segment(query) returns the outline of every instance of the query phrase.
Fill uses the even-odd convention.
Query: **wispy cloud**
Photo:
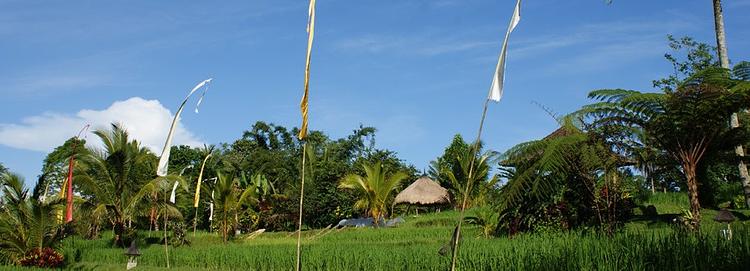
[[[543,73],[550,74],[566,74],[599,71],[618,67],[644,59],[658,57],[663,54],[664,50],[653,50],[657,48],[666,48],[666,34],[673,34],[678,35],[695,27],[694,23],[688,20],[658,21],[641,21],[621,20],[594,24],[588,24],[572,28],[558,30],[554,33],[528,38],[521,38],[511,42],[509,57],[509,61],[513,62],[523,60],[538,59],[553,60],[539,62]],[[494,57],[487,56],[487,61],[494,61]],[[563,54],[559,54],[563,50],[567,51]]]
[[[691,22],[679,20],[671,21],[652,21],[648,22],[623,20],[582,25],[578,27],[565,29],[556,29],[555,33],[539,35],[535,37],[511,40],[510,54],[515,58],[522,58],[555,52],[557,50],[569,47],[584,46],[593,49],[600,47],[607,47],[613,44],[629,43],[634,44],[643,44],[644,40],[664,42],[664,37],[668,34],[687,29],[695,25]]]
[[[491,41],[469,40],[462,40],[457,37],[446,37],[445,35],[431,34],[426,34],[414,36],[400,36],[373,34],[369,34],[360,37],[348,38],[338,41],[335,45],[337,48],[356,52],[379,53],[384,53],[407,54],[425,56],[433,56],[460,52],[482,47],[493,46],[498,42]]]
[[[120,123],[130,134],[133,139],[137,139],[145,146],[158,154],[166,137],[168,127],[174,115],[157,100],[146,100],[139,97],[134,97],[123,101],[117,101],[107,108],[102,110],[86,109],[81,110],[74,115],[59,113],[46,113],[41,115],[24,118],[20,123],[0,124],[0,144],[14,148],[44,152],[50,151],[77,133],[79,129],[89,123],[93,129],[107,129],[111,123]],[[199,146],[202,142],[182,125],[178,125],[175,135],[175,143],[195,146]],[[90,144],[98,144],[98,140],[89,140]]]
[[[58,91],[74,89],[86,89],[105,85],[110,83],[111,79],[107,76],[88,74],[50,74],[46,75],[28,75],[25,77],[17,79],[11,82],[10,87],[6,88],[6,91],[11,90],[15,90],[15,93],[34,94],[51,90],[56,90]]]

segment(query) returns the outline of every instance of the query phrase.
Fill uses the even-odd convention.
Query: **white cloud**
[[[74,115],[55,113],[48,113],[23,119],[20,124],[0,124],[0,144],[15,148],[45,152],[49,152],[77,133],[85,124],[90,124],[92,129],[109,129],[111,123],[120,123],[129,133],[131,138],[135,139],[158,155],[161,151],[173,117],[170,111],[157,100],[148,100],[138,97],[133,97],[124,101],[117,101],[104,110],[83,109]],[[201,145],[201,141],[183,126],[178,123],[174,138],[174,143],[195,146]],[[94,146],[101,146],[97,138],[90,133],[86,141]]]

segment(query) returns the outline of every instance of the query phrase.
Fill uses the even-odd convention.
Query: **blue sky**
[[[298,103],[302,93],[306,32],[307,2],[302,0],[222,1],[56,1],[0,0],[0,97],[0,162],[31,180],[38,176],[45,154],[89,122],[100,128],[109,121],[121,121],[149,147],[161,144],[169,118],[191,87],[207,77],[215,78],[198,115],[186,109],[175,143],[193,144],[231,142],[258,119],[289,127],[299,125]],[[441,153],[455,133],[474,138],[502,40],[515,0],[398,0],[364,1],[318,0],[317,29],[312,65],[310,126],[337,138],[348,134],[360,124],[378,127],[377,146],[397,151],[401,158],[421,169]],[[483,138],[489,148],[502,151],[518,143],[542,137],[556,128],[556,122],[535,103],[542,104],[561,114],[569,112],[588,102],[585,93],[598,88],[622,88],[651,90],[651,80],[663,77],[673,71],[662,55],[668,51],[665,35],[690,36],[713,45],[714,41],[711,1],[616,1],[610,6],[599,0],[524,1],[521,20],[509,43],[505,95],[500,103],[490,105]],[[735,61],[750,60],[750,19],[750,0],[724,0],[724,7],[730,58]]]

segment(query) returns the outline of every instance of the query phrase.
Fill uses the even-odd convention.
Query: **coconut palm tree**
[[[720,62],[722,68],[729,69],[730,67],[724,27],[723,11],[722,9],[721,0],[713,0],[713,7],[717,50]],[[745,207],[750,209],[750,174],[743,158],[745,155],[745,151],[742,144],[735,145],[735,154],[740,158],[738,164],[739,171],[742,183],[745,200]],[[730,118],[730,123],[734,129],[740,126],[739,120],[739,116],[735,111]]]
[[[213,192],[214,196],[213,201],[216,207],[216,214],[220,219],[218,225],[223,240],[226,244],[230,236],[230,233],[238,228],[240,214],[251,209],[245,208],[250,204],[256,204],[258,200],[257,190],[255,185],[248,185],[244,175],[237,177],[232,174],[218,172],[217,179]]]
[[[111,130],[98,130],[93,132],[102,141],[103,149],[89,148],[87,153],[81,156],[80,163],[76,164],[76,171],[75,182],[81,185],[82,191],[87,197],[94,209],[106,213],[113,228],[114,234],[114,244],[119,245],[126,245],[128,241],[122,239],[134,233],[130,223],[139,213],[139,205],[135,203],[141,201],[135,196],[146,183],[154,179],[153,170],[156,166],[157,158],[146,148],[141,146],[138,141],[129,139],[129,133],[118,124],[112,124]]]
[[[447,166],[437,169],[441,173],[437,176],[442,176],[450,182],[450,191],[454,198],[455,208],[460,208],[466,197],[466,208],[477,205],[483,205],[486,200],[486,195],[489,190],[493,189],[500,179],[496,176],[490,177],[489,165],[495,163],[499,155],[493,151],[488,151],[478,155],[475,159],[472,172],[472,180],[468,179],[470,168],[472,165],[471,156],[476,153],[470,148],[457,154],[455,160],[457,167]],[[439,165],[432,162],[430,171],[434,172]]]
[[[164,244],[166,256],[167,268],[169,268],[169,264],[168,239],[167,234],[168,230],[167,223],[170,218],[180,220],[183,218],[181,213],[174,205],[167,201],[168,196],[171,192],[173,183],[177,182],[187,191],[186,181],[179,175],[169,175],[161,177],[157,177],[142,187],[130,202],[129,209],[136,209],[143,199],[148,199],[146,203],[151,207],[147,215],[150,221],[154,217],[163,217],[164,233]],[[159,200],[158,195],[162,195],[162,200]]]
[[[61,226],[57,222],[57,211],[61,210],[63,201],[61,199],[44,202],[30,194],[28,189],[23,187],[24,180],[18,175],[11,173],[4,173],[0,178],[0,189],[2,193],[2,205],[0,209],[0,262],[18,264],[25,254],[34,249],[56,248],[64,236]]]
[[[390,195],[409,175],[401,171],[397,172],[391,173],[384,169],[382,163],[378,162],[373,165],[364,164],[362,165],[365,172],[365,176],[361,176],[356,174],[350,174],[341,179],[339,184],[339,188],[356,190],[361,198],[354,204],[355,209],[364,210],[372,217],[377,225],[380,219],[384,217],[387,211],[387,201],[390,200]]]

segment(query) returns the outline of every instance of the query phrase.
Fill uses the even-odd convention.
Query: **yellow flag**
[[[304,93],[302,99],[300,103],[300,108],[302,116],[302,122],[298,136],[298,139],[302,140],[306,137],[307,133],[308,125],[308,109],[309,87],[311,52],[313,43],[315,20],[315,0],[311,0],[309,8],[309,17],[307,29],[308,35],[307,51],[306,60],[305,72],[304,87]]]
[[[209,153],[204,159],[199,173],[198,180],[195,192],[194,199],[194,208],[198,208],[199,205],[200,191],[202,180],[202,176],[207,159],[208,160],[211,155],[211,153]]]

